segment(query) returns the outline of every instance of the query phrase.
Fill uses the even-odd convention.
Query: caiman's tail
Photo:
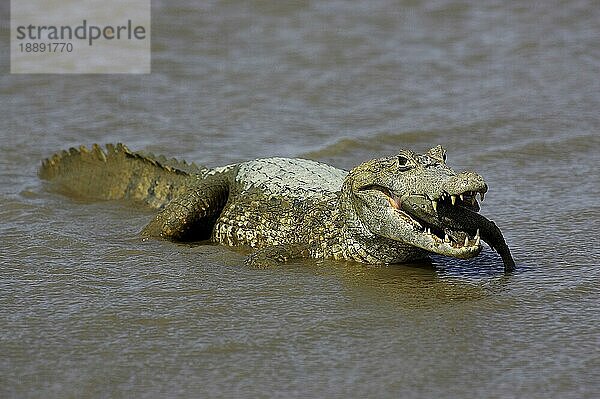
[[[173,159],[169,160],[162,156],[158,157],[132,152],[123,144],[108,144],[105,151],[95,144],[89,149],[83,146],[78,149],[72,148],[67,151],[62,151],[43,161],[39,173],[40,178],[53,181],[60,192],[67,195],[80,198],[96,200],[114,200],[121,199],[144,203],[149,206],[157,209],[166,205],[173,198],[185,191],[185,186],[199,174],[207,171],[207,169]]]

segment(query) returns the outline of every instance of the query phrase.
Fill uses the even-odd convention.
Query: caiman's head
[[[372,160],[358,166],[351,171],[347,177],[342,191],[346,203],[350,203],[362,226],[373,234],[412,245],[430,252],[458,258],[472,258],[481,252],[481,239],[485,240],[493,246],[500,247],[501,234],[492,222],[478,214],[479,208],[477,194],[482,200],[488,188],[483,178],[475,172],[465,172],[457,173],[447,166],[445,151],[440,145],[423,154],[418,154],[409,150],[403,150],[396,156]]]

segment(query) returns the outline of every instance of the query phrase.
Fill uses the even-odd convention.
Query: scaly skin
[[[302,257],[344,259],[370,263],[399,263],[424,258],[429,252],[460,258],[470,258],[480,254],[482,238],[501,254],[507,271],[514,269],[514,263],[500,231],[493,222],[478,214],[477,192],[482,198],[488,187],[482,177],[474,172],[456,173],[445,164],[445,150],[440,145],[422,155],[405,149],[395,156],[368,161],[347,172],[315,161],[281,158],[260,159],[213,169],[202,168],[179,161],[132,152],[122,144],[108,145],[106,152],[94,145],[90,151],[83,147],[58,154],[44,161],[39,176],[54,181],[65,194],[93,199],[127,199],[145,204],[161,211],[142,231],[143,236],[186,241],[208,239],[224,245],[252,247],[256,250],[249,259],[250,263],[260,265]]]

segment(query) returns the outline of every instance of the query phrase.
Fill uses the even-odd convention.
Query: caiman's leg
[[[200,182],[178,197],[172,200],[140,233],[145,237],[159,237],[177,241],[190,241],[208,239],[216,220],[227,202],[229,190],[228,182],[222,176],[212,176]]]
[[[310,253],[307,247],[301,244],[285,244],[283,245],[274,245],[260,249],[251,254],[245,261],[246,265],[259,268],[265,268],[290,261],[295,259],[310,258]]]

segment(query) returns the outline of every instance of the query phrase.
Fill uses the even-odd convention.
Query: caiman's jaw
[[[386,203],[388,220],[399,228],[395,231],[385,231],[385,237],[405,242],[433,253],[464,259],[473,257],[479,254],[482,248],[479,230],[464,229],[444,225],[437,213],[438,207],[460,207],[471,212],[476,212],[480,209],[476,197],[479,193],[483,201],[487,187],[481,186],[478,191],[449,192],[444,191],[432,200],[425,194],[397,195],[389,189],[383,187],[370,186],[370,195],[384,196]]]

